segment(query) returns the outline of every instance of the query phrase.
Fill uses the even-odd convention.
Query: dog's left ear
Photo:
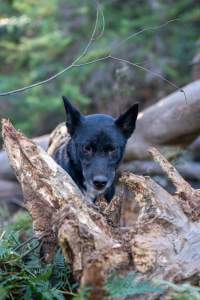
[[[80,125],[82,117],[81,113],[73,106],[65,96],[62,96],[66,113],[67,120],[66,123],[67,128],[70,135],[72,136],[79,125]]]
[[[117,126],[121,131],[127,140],[130,137],[133,132],[135,128],[136,121],[138,114],[138,104],[135,104],[123,114],[118,117],[115,121],[115,123]]]

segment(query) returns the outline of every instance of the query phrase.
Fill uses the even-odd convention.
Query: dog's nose
[[[107,177],[106,177],[102,175],[97,175],[99,176],[95,176],[93,179],[93,183],[95,187],[95,188],[99,189],[103,189],[106,185],[108,180]]]

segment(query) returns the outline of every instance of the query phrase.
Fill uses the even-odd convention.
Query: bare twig
[[[187,104],[187,100],[186,95],[183,89],[182,89],[178,86],[164,77],[160,74],[145,67],[138,64],[132,62],[128,60],[120,58],[110,55],[109,54],[109,58],[119,61],[124,62],[128,64],[136,67],[142,70],[152,74],[160,78],[164,81],[168,83],[170,85],[174,87],[184,94],[184,96]]]
[[[162,80],[166,82],[173,87],[174,87],[180,91],[180,92],[184,94],[185,101],[187,104],[187,99],[186,94],[184,90],[174,83],[170,81],[160,74],[145,67],[141,65],[130,61],[125,59],[114,56],[111,54],[108,55],[85,63],[75,64],[74,67],[79,67],[95,63],[105,60],[110,59],[123,62],[130,65],[138,68],[144,71],[152,74],[162,79]]]
[[[162,24],[157,26],[147,27],[144,28],[137,32],[130,35],[118,43],[116,43],[113,47],[113,49],[119,49],[119,47],[120,47],[128,41],[134,37],[135,37],[141,34],[146,31],[153,31],[158,30],[162,28],[167,26],[168,24],[179,20],[179,18],[175,18],[175,19],[168,20],[168,21]]]
[[[187,104],[187,100],[186,95],[183,89],[181,89],[175,84],[164,77],[158,73],[150,70],[136,63],[131,62],[127,60],[113,56],[112,53],[113,52],[124,44],[129,40],[138,35],[146,31],[152,31],[157,30],[167,25],[172,22],[179,20],[177,19],[173,19],[166,22],[158,26],[148,27],[144,28],[141,30],[128,36],[120,42],[116,44],[108,51],[109,55],[84,63],[77,63],[87,54],[92,42],[99,38],[103,35],[105,28],[105,20],[103,10],[98,1],[95,0],[96,6],[96,19],[93,31],[89,41],[82,53],[68,66],[59,72],[50,77],[45,80],[37,82],[28,86],[14,90],[6,92],[0,93],[0,96],[4,96],[18,93],[35,87],[41,85],[45,84],[55,79],[60,76],[67,71],[73,68],[87,65],[95,63],[101,61],[106,60],[110,58],[116,60],[128,63],[128,64],[150,73],[153,74],[177,89],[184,94],[185,100]],[[95,39],[99,17],[99,10],[101,13],[102,23],[102,27],[101,31]]]
[[[20,249],[34,240],[37,240],[39,243],[45,236],[45,234],[40,235],[42,236],[33,236],[31,237],[25,241],[21,243],[15,247],[14,248],[13,250],[16,251]]]
[[[96,40],[102,37],[104,33],[105,29],[105,19],[103,10],[99,2],[97,1],[95,1],[96,5],[97,8],[98,6],[101,14],[102,23],[102,27],[100,33],[95,37],[95,41]]]
[[[89,40],[89,41],[81,54],[68,66],[62,70],[45,80],[37,82],[28,86],[14,90],[8,92],[0,93],[0,96],[4,96],[19,93],[37,86],[45,84],[55,79],[62,74],[73,67],[76,63],[77,62],[86,55],[92,43],[96,38],[95,37],[96,32],[99,18],[99,6],[97,6],[96,13],[96,18],[94,28],[92,32],[92,34]],[[103,34],[104,26],[103,28],[99,36]]]
[[[45,241],[41,239],[39,240],[38,241],[38,242],[35,246],[28,250],[24,253],[22,254],[21,258],[23,258],[28,255],[35,250],[41,246],[42,246],[42,245],[44,242]]]

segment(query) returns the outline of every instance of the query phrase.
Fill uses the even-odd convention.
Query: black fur
[[[71,136],[71,139],[67,146],[63,145],[57,151],[54,156],[54,158],[70,175],[80,188],[86,195],[89,201],[95,201],[96,196],[102,193],[109,202],[112,198],[115,191],[115,184],[116,172],[124,153],[126,142],[133,132],[135,128],[135,125],[138,113],[138,104],[134,105],[117,119],[115,119],[108,115],[96,114],[85,116],[81,115],[79,111],[74,107],[71,104],[66,97],[63,97],[64,104],[66,112],[67,120],[66,125]]]

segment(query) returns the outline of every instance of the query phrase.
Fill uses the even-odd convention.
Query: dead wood
[[[116,268],[129,265],[129,257],[120,240],[116,239],[112,232],[112,228],[107,223],[105,218],[97,211],[87,205],[82,194],[71,178],[62,168],[58,166],[46,152],[34,143],[15,130],[9,122],[4,119],[2,132],[6,150],[12,166],[23,190],[25,205],[32,216],[34,229],[37,235],[44,235],[43,251],[46,261],[50,261],[53,255],[58,242],[59,241],[65,257],[72,266],[73,273],[76,279],[81,281],[82,285],[92,285],[96,290],[104,284],[108,272]],[[96,297],[90,299],[102,299],[101,293],[96,293]],[[98,281],[94,275],[98,276]]]
[[[137,176],[130,174],[122,177],[121,179],[135,194],[135,200],[140,206],[140,212],[137,221],[137,229],[130,243],[132,246],[132,254],[136,269],[152,278],[162,278],[178,282],[191,278],[199,280],[200,262],[200,254],[198,250],[200,243],[199,233],[200,227],[200,223],[191,221],[192,217],[188,218],[183,212],[179,203],[179,198],[175,195],[173,196],[169,194],[157,184],[148,177]]]
[[[171,181],[174,186],[176,190],[176,194],[180,203],[182,206],[184,212],[193,220],[199,220],[200,214],[200,190],[196,190],[191,187],[189,183],[187,183],[173,166],[161,155],[159,151],[154,148],[152,148],[149,152],[154,160],[154,161],[158,162],[161,167]]]
[[[10,165],[10,163],[6,152],[4,151],[0,151],[0,179],[5,180],[7,180],[16,181],[16,177]],[[45,136],[38,137],[33,139],[33,141],[40,145],[43,149],[47,149],[49,141],[49,135],[43,135]]]
[[[189,147],[189,151],[193,159],[194,160],[199,162],[200,160],[200,137],[198,137]]]
[[[165,173],[162,169],[159,164],[154,161],[147,160],[143,161],[137,161],[139,160],[131,162],[123,163],[120,167],[120,172],[128,171],[131,172],[135,173],[139,175],[156,176],[161,176],[165,175]],[[181,175],[182,176],[186,179],[191,180],[195,180],[200,181],[200,166],[199,162],[188,161],[184,161],[176,165],[176,168]]]
[[[50,261],[59,242],[66,260],[71,264],[74,277],[84,286],[92,286],[92,292],[91,299],[103,299],[104,295],[103,286],[109,274],[114,270],[118,272],[136,270],[151,278],[157,277],[177,281],[193,278],[199,280],[200,268],[200,239],[199,204],[200,200],[199,191],[195,190],[185,181],[171,164],[154,148],[150,150],[150,154],[159,164],[172,182],[176,189],[176,193],[172,196],[150,178],[127,173],[122,174],[119,180],[121,187],[118,194],[109,205],[99,199],[99,206],[91,206],[86,203],[83,195],[67,173],[55,163],[47,153],[34,143],[15,130],[9,122],[4,119],[3,124],[3,136],[6,150],[13,168],[22,187],[26,207],[32,216],[35,233],[43,236],[44,244],[43,250],[46,261]],[[137,204],[139,209],[133,226],[128,226],[123,215],[126,211],[123,206],[126,201]],[[155,297],[147,295],[142,299],[155,299]],[[127,197],[127,189],[130,193],[131,198]]]
[[[183,93],[176,91],[140,113],[136,125],[136,129],[133,135],[128,142],[125,159],[127,160],[138,159],[146,159],[148,156],[148,148],[151,146],[155,146],[161,148],[164,146],[185,147],[191,143],[200,133],[200,80],[197,80],[183,87],[187,98],[186,101]]]

